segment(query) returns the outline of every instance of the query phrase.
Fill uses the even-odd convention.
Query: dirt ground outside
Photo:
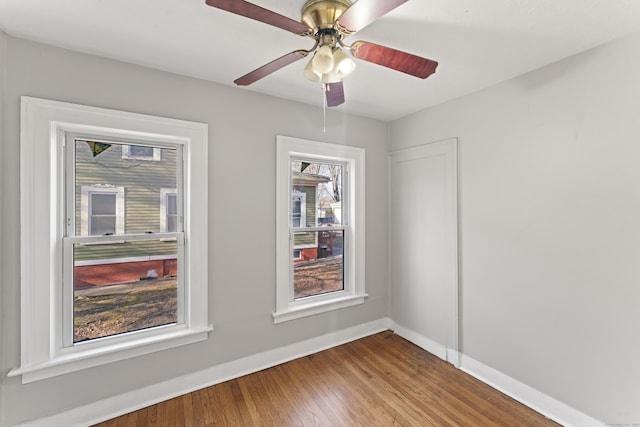
[[[342,255],[323,258],[317,260],[298,263],[294,265],[294,297],[297,298],[337,291],[343,289],[343,270]]]
[[[98,286],[74,291],[74,343],[173,323],[177,322],[177,278],[161,278],[121,284]],[[294,298],[299,298],[336,291],[343,289],[343,270],[342,255],[299,263],[294,266]]]
[[[177,280],[173,278],[162,278],[129,283],[100,286],[74,291],[74,342],[78,342],[173,323],[177,322]]]

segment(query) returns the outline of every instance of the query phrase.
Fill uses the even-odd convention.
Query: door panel
[[[390,241],[391,271],[391,318],[409,333],[429,343],[429,349],[447,360],[456,357],[458,349],[457,223],[457,140],[447,140],[391,153],[390,167],[391,185],[391,232]]]

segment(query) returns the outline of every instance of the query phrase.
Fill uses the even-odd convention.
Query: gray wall
[[[0,165],[2,165],[0,172],[0,190],[4,189],[4,154],[5,137],[4,116],[5,64],[5,47],[6,37],[5,33],[0,30]],[[2,325],[4,324],[4,315],[3,304],[4,298],[2,290],[4,287],[4,276],[0,274],[0,362],[0,366],[4,366],[3,362],[4,358],[4,353],[1,349],[4,348]],[[0,197],[0,231],[4,237],[3,219],[4,215],[4,197]],[[4,414],[4,390],[2,386],[2,379],[0,379],[0,414]],[[4,250],[3,245],[0,244],[0,272],[4,271],[3,254]],[[0,415],[0,425],[2,425],[2,418]]]
[[[6,82],[0,117],[5,117],[0,156],[2,290],[0,294],[2,315],[0,423],[8,424],[52,414],[224,362],[386,316],[387,312],[387,144],[397,149],[458,136],[459,140],[462,351],[471,357],[607,423],[640,422],[640,369],[639,312],[640,284],[640,167],[639,121],[640,103],[640,34],[624,39],[477,93],[392,123],[389,142],[385,123],[329,112],[327,134],[322,133],[322,110],[240,90],[6,37],[6,58],[2,54],[4,34],[0,33],[0,75]],[[210,313],[216,329],[206,342],[24,385],[5,376],[8,370],[19,365],[19,95],[26,95],[204,122],[210,125]],[[275,134],[365,146],[367,150],[367,291],[371,294],[365,305],[273,326],[270,315],[275,305]],[[247,269],[243,233],[252,225],[255,259]],[[257,200],[264,216],[251,214]]]
[[[7,37],[5,112],[6,136],[2,146],[3,195],[2,238],[3,261],[2,282],[3,319],[2,326],[2,387],[5,405],[2,422],[11,424],[52,414],[228,361],[384,317],[387,313],[387,148],[388,124],[330,111],[327,115],[327,132],[322,133],[322,109],[219,85]],[[209,300],[210,317],[215,329],[205,342],[23,385],[18,378],[6,378],[7,371],[19,365],[19,264],[19,98],[23,95],[209,123]],[[365,147],[367,151],[366,206],[366,269],[368,300],[360,306],[274,325],[271,315],[275,307],[275,138],[278,134]],[[254,215],[257,206],[262,215]]]
[[[459,140],[460,236],[460,265],[462,349],[465,354],[606,423],[640,423],[640,341],[637,334],[640,323],[640,124],[640,33],[482,91],[391,123],[391,149],[397,149],[458,136]]]

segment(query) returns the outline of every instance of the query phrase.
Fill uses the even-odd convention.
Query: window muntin
[[[178,250],[177,239],[183,240],[183,234],[167,236],[172,239],[158,238],[158,232],[177,232],[178,205],[182,151],[181,147],[145,147],[165,153],[160,163],[138,162],[132,163],[119,155],[122,147],[138,147],[106,139],[98,134],[89,137],[68,134],[65,154],[69,168],[66,178],[67,231],[63,239],[66,255],[63,266],[65,294],[73,297],[63,310],[63,347],[69,347],[78,343],[181,322],[177,307],[183,303],[182,251]],[[165,222],[174,223],[173,231],[162,224],[160,197],[165,197]],[[160,192],[158,184],[172,187],[171,192]],[[95,140],[100,140],[101,149],[99,153],[94,152]],[[114,235],[120,238],[116,243],[109,238]]]
[[[365,149],[347,146],[323,143],[282,136],[277,137],[277,216],[276,227],[277,241],[276,250],[277,268],[276,309],[273,316],[276,323],[363,303],[366,296],[364,284],[364,167]],[[294,205],[296,194],[306,193],[306,220],[302,222],[297,219],[298,208]],[[304,274],[303,267],[315,270],[313,274]],[[331,166],[335,175],[328,173]]]

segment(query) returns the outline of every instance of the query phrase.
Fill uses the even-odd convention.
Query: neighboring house
[[[93,155],[90,142],[79,139],[75,141],[75,233],[80,236],[134,234],[151,234],[161,232],[175,232],[178,224],[176,185],[177,180],[176,153],[174,149],[128,145],[113,143],[97,155]],[[74,249],[74,288],[90,286],[136,281],[145,278],[175,275],[177,271],[177,247],[175,239],[160,239],[152,241],[132,242],[121,241],[111,244],[97,244],[77,245]]]
[[[319,208],[319,185],[330,182],[330,178],[326,176],[293,172],[292,175],[292,184],[291,219],[293,228],[302,226],[313,227],[322,224],[326,218],[325,211]],[[308,232],[294,233],[293,260],[297,262],[313,260],[331,255],[327,244],[322,237],[322,233]]]

